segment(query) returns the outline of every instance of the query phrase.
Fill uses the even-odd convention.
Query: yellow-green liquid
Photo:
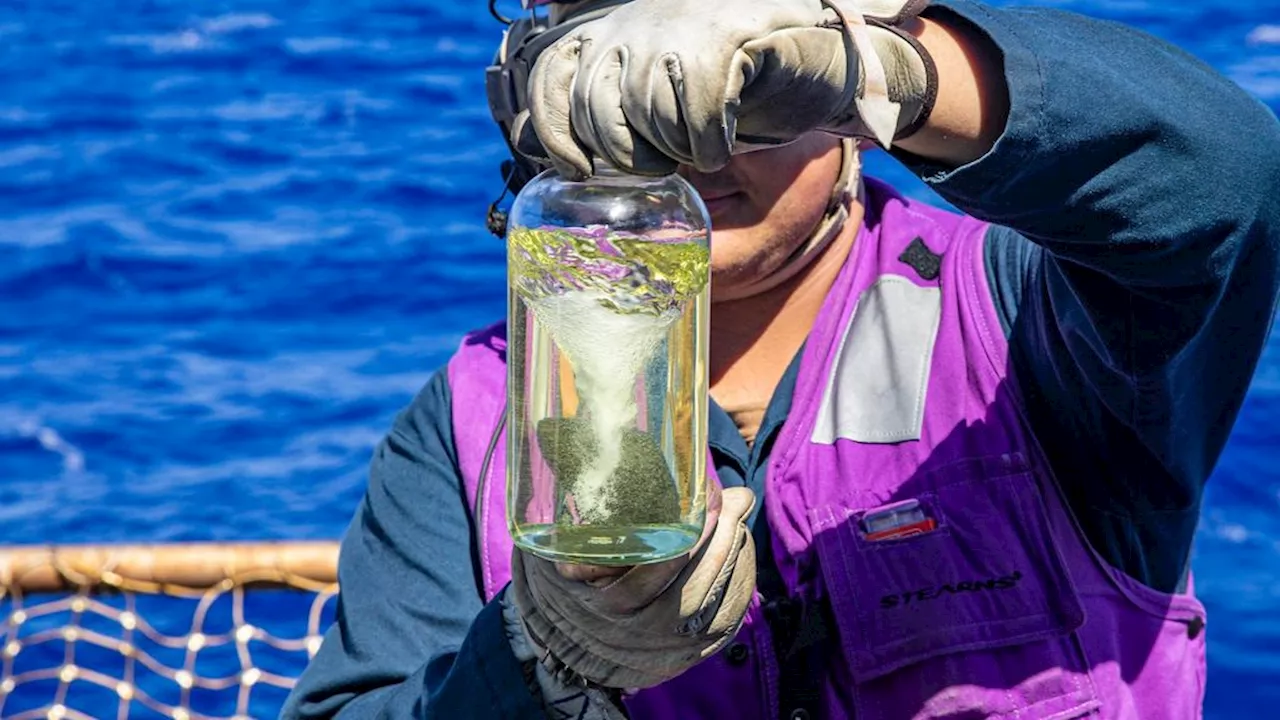
[[[557,562],[588,563],[598,565],[629,566],[668,559],[684,553],[695,544],[701,532],[701,527],[673,524],[647,525],[626,525],[615,527],[588,525],[570,525],[554,524],[521,526],[515,540],[523,548]]]
[[[578,238],[534,231],[513,231],[509,244],[509,310],[508,523],[515,542],[525,550],[559,562],[626,565],[661,561],[689,551],[701,533],[705,517],[708,295],[706,247],[691,243],[645,243],[635,239],[614,241],[615,253],[597,258],[594,245]],[[606,278],[593,274],[595,259],[613,264]],[[623,277],[618,267],[635,266]]]

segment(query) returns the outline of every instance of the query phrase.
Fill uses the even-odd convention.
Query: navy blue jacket
[[[986,247],[989,276],[1034,428],[1090,543],[1116,567],[1155,588],[1172,591],[1184,580],[1205,483],[1227,439],[1270,328],[1277,297],[1280,238],[1280,124],[1269,110],[1210,68],[1175,47],[1127,27],[1049,9],[998,9],[963,0],[934,5],[971,22],[1001,49],[1012,109],[1003,135],[986,156],[957,170],[933,167],[901,154],[897,157],[955,207],[993,224]],[[368,489],[342,544],[338,619],[283,711],[286,718],[542,717],[504,635],[499,606],[484,605],[450,422],[450,393],[442,371],[400,415],[373,458]],[[746,484],[762,497],[768,453],[790,407],[795,362],[772,400],[754,446],[749,449],[726,414],[713,405],[709,432],[717,473],[726,486]],[[769,547],[763,514],[753,524],[758,547]]]

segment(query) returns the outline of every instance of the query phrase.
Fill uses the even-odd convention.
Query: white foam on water
[[[208,33],[215,34],[224,34],[244,31],[265,29],[279,24],[279,20],[268,13],[228,13],[204,20],[201,24],[203,30]]]
[[[1280,25],[1265,24],[1256,27],[1249,33],[1246,39],[1247,44],[1252,45],[1280,44]]]
[[[610,494],[608,481],[620,463],[623,432],[633,425],[637,411],[634,394],[638,374],[661,344],[678,313],[658,315],[616,313],[599,303],[608,297],[598,290],[569,292],[527,301],[535,317],[547,329],[560,349],[567,354],[574,369],[576,388],[586,417],[590,420],[597,444],[597,453],[591,465],[584,470],[575,487],[576,508],[586,521],[607,516]]]
[[[18,424],[18,434],[23,437],[34,439],[46,451],[57,454],[61,457],[64,471],[72,473],[78,473],[84,470],[85,465],[84,454],[79,448],[62,438],[56,430],[33,421],[28,420]]]

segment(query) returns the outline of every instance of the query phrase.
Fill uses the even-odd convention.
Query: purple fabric
[[[772,453],[765,495],[776,560],[791,594],[809,603],[831,603],[841,652],[823,669],[826,715],[867,719],[982,717],[1035,718],[1199,718],[1205,680],[1204,609],[1192,594],[1166,595],[1133,581],[1103,562],[1083,540],[1045,464],[1008,377],[1008,349],[990,297],[982,255],[983,223],[901,199],[885,186],[868,180],[868,212],[855,247],[806,344],[790,415]],[[911,441],[814,443],[811,439],[829,374],[864,293],[886,274],[940,289],[941,313],[931,358],[920,438]],[[756,604],[739,639],[750,651],[735,665],[723,653],[661,687],[628,698],[632,717],[784,717],[790,708],[776,708],[778,675],[770,635]],[[475,499],[479,469],[502,405],[506,374],[499,325],[468,337],[450,367],[455,399],[455,436],[467,489]],[[508,580],[511,543],[505,527],[503,454],[499,443],[477,511],[487,596],[492,597]],[[864,536],[859,521],[870,510],[914,498],[938,527],[920,536],[876,542]],[[931,282],[897,259],[917,236],[942,259],[941,273]],[[1090,478],[1058,478],[1062,482],[1087,482]]]
[[[486,469],[486,458],[494,432],[499,426],[505,411],[506,351],[505,322],[500,322],[465,336],[459,349],[448,365],[456,449],[467,496],[472,505],[477,546],[481,548],[481,574],[485,587],[485,600],[489,601],[506,585],[510,577],[510,557],[513,546],[506,520],[505,484],[506,434],[500,433]]]

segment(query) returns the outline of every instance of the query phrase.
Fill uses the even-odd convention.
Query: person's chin
[[[748,281],[726,277],[722,275],[717,277],[713,272],[710,285],[709,302],[714,305],[742,300],[750,296],[750,289],[751,285]]]
[[[704,198],[703,203],[707,210],[711,220],[713,228],[726,228],[741,227],[746,224],[744,216],[745,196],[741,193],[734,193],[708,199]]]
[[[745,242],[750,239],[743,237],[722,237],[718,240],[713,237],[710,271],[711,280],[710,299],[712,303],[740,297],[743,289],[757,283],[761,273],[758,260],[746,247],[736,245],[735,241]]]

